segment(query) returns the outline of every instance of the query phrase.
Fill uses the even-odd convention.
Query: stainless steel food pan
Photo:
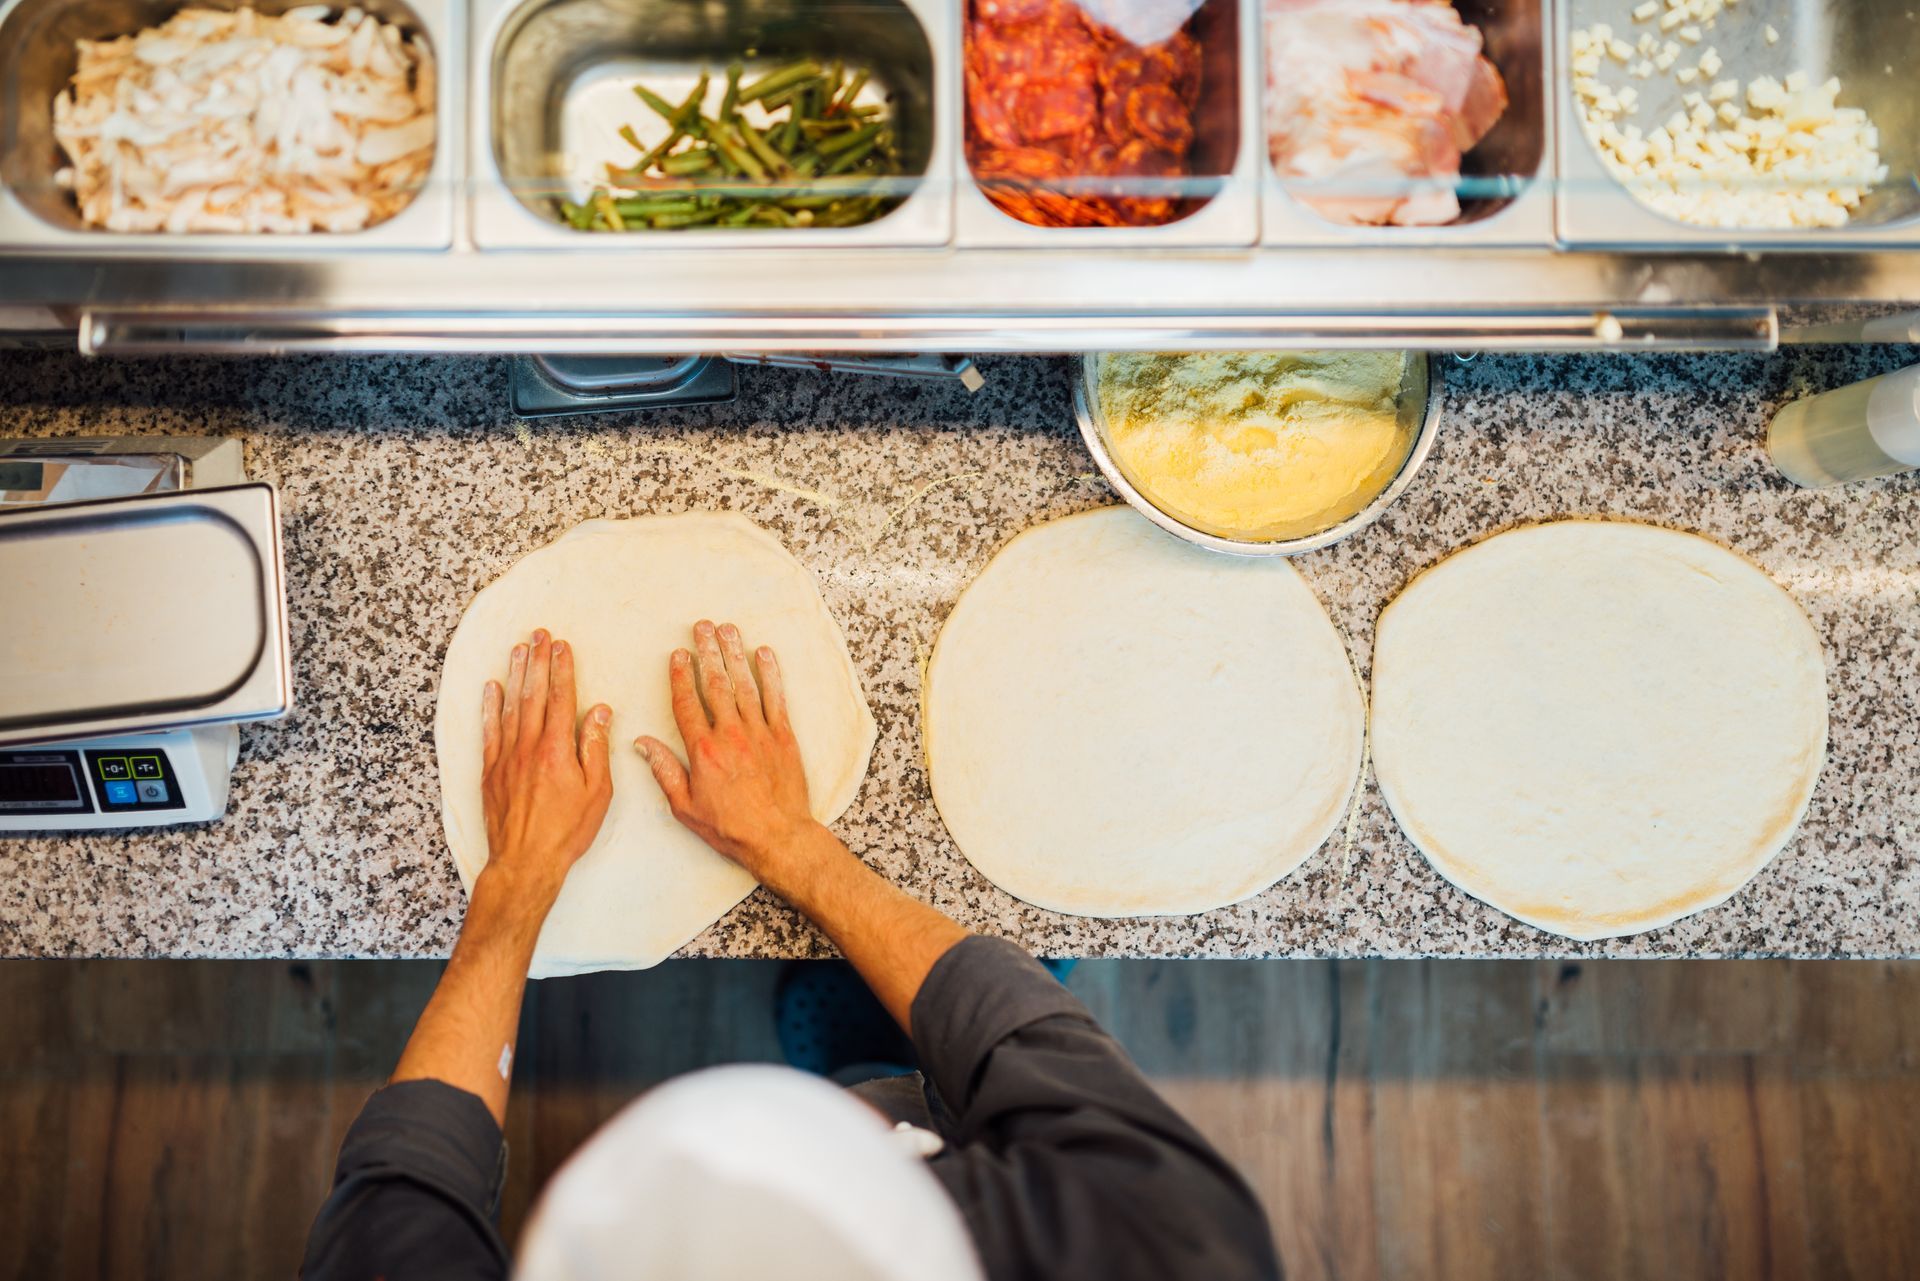
[[[372,250],[434,250],[451,245],[464,71],[464,6],[457,0],[356,0],[364,10],[426,36],[436,62],[438,141],[426,187],[396,216],[359,232],[249,235],[121,233],[83,227],[71,198],[53,180],[62,158],[52,135],[52,101],[71,79],[77,65],[76,39],[108,39],[160,24],[184,6],[177,0],[0,0],[0,248],[33,248],[68,254],[250,258],[285,255],[325,255]],[[297,6],[302,0],[256,0],[252,7],[271,15]],[[240,8],[240,0],[193,0],[201,8]]]
[[[474,241],[484,249],[558,249],[613,253],[689,250],[941,245],[952,238],[953,122],[938,110],[950,68],[937,45],[951,23],[950,0],[476,0],[470,111]],[[916,171],[904,203],[877,220],[855,227],[810,229],[691,229],[610,233],[578,232],[560,223],[555,200],[573,163],[567,151],[581,113],[569,109],[580,95],[601,92],[606,81],[637,78],[667,94],[690,85],[703,68],[717,73],[733,59],[746,59],[750,72],[808,54],[870,70],[870,83],[889,94],[907,170]],[[646,124],[649,111],[636,97],[631,121]]]
[[[1208,0],[1194,17],[1191,29],[1203,51],[1202,87],[1191,159],[1198,175],[1190,181],[1193,198],[1205,201],[1186,216],[1163,226],[1116,228],[1054,228],[1029,225],[999,210],[979,191],[962,155],[956,194],[957,241],[961,246],[1053,248],[1104,246],[1108,247],[1227,248],[1251,246],[1259,234],[1259,191],[1264,164],[1264,143],[1253,124],[1260,110],[1259,41],[1259,0]],[[963,74],[965,0],[956,0],[950,39],[950,88],[944,103],[955,122],[965,121],[966,93]]]
[[[1558,51],[1555,99],[1562,114],[1558,140],[1560,186],[1557,219],[1560,240],[1569,247],[1696,252],[1715,250],[1786,249],[1813,252],[1920,245],[1920,94],[1913,71],[1920,62],[1920,21],[1910,0],[1743,0],[1726,10],[1682,62],[1694,62],[1705,47],[1714,46],[1725,65],[1718,78],[1738,78],[1744,84],[1764,74],[1783,79],[1790,71],[1805,70],[1816,83],[1837,75],[1842,82],[1841,105],[1864,108],[1879,129],[1881,158],[1891,173],[1844,228],[1779,231],[1693,227],[1647,208],[1608,173],[1583,129],[1568,57],[1572,30],[1604,21],[1632,41],[1648,26],[1631,18],[1638,0],[1560,0],[1556,39]],[[1651,126],[1680,107],[1682,91],[1658,74],[1647,81],[1625,80],[1640,89],[1643,125]],[[1781,35],[1776,44],[1766,41],[1768,24]]]
[[[1265,179],[1262,244],[1281,248],[1329,245],[1535,247],[1554,243],[1552,175],[1556,113],[1550,108],[1555,52],[1548,0],[1455,0],[1462,17],[1483,32],[1486,56],[1499,68],[1509,96],[1509,108],[1488,136],[1464,157],[1459,192],[1463,216],[1453,224],[1437,227],[1353,227],[1330,221],[1291,194],[1270,164],[1264,108],[1254,117],[1260,137]],[[1258,79],[1264,96],[1266,81],[1264,24]]]
[[[1195,528],[1166,513],[1130,481],[1114,459],[1107,444],[1094,380],[1096,361],[1091,356],[1076,358],[1073,379],[1073,404],[1081,434],[1100,471],[1123,499],[1156,525],[1182,539],[1215,551],[1242,556],[1291,556],[1317,550],[1344,539],[1374,522],[1407,488],[1424,463],[1438,434],[1442,398],[1437,364],[1424,352],[1413,352],[1399,398],[1401,421],[1408,428],[1418,423],[1411,450],[1393,479],[1372,502],[1349,518],[1318,533],[1293,539],[1258,541],[1227,538]]]
[[[254,484],[32,507],[0,513],[0,580],[8,585],[9,607],[0,613],[0,661],[9,678],[0,692],[0,745],[278,717],[290,707],[289,651],[277,500],[272,485]]]

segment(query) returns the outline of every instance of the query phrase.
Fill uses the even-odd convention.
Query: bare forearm
[[[529,964],[551,897],[541,892],[527,892],[483,874],[476,883],[465,921],[446,969],[405,1048],[391,1081],[436,1079],[479,1096],[499,1123],[504,1124],[513,1050]]]
[[[937,959],[967,934],[942,914],[907,897],[871,871],[811,816],[803,764],[788,713],[783,677],[772,649],[761,647],[750,660],[738,628],[702,620],[693,628],[697,652],[675,651],[668,668],[674,720],[688,751],[686,764],[658,737],[635,740],[677,819],[803,912],[829,935],[901,1027],[911,1034],[910,1011],[914,997]]]
[[[906,895],[859,860],[825,827],[815,826],[799,837],[791,857],[781,859],[781,873],[768,885],[822,929],[857,970],[888,1012],[910,1036],[911,1006],[929,972],[944,953],[967,936],[967,931],[946,915]]]

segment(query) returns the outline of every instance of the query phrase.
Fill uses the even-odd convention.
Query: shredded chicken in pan
[[[434,63],[425,42],[360,10],[310,5],[270,17],[245,8],[230,12],[185,8],[159,27],[109,41],[78,41],[79,65],[72,83],[54,101],[54,133],[71,163],[58,172],[88,225],[121,232],[350,232],[387,219],[409,204],[431,166],[436,136]]]

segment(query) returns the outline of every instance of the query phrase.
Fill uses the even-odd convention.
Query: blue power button
[[[107,803],[113,805],[135,805],[138,799],[134,782],[129,780],[119,779],[105,781],[104,785]]]

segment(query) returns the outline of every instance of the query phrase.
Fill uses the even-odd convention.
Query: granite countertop
[[[1195,917],[1113,921],[1061,917],[1013,900],[974,872],[947,838],[931,803],[917,735],[918,665],[950,603],[1000,544],[1035,522],[1115,500],[1077,440],[1063,361],[985,360],[986,389],[749,368],[731,405],[518,423],[508,410],[506,362],[486,359],[364,358],[92,363],[67,354],[0,352],[0,435],[199,433],[243,436],[251,474],[282,488],[297,708],[285,722],[245,728],[228,817],[211,827],[0,839],[0,955],[402,956],[446,953],[465,901],[442,841],[431,730],[441,654],[469,598],[520,556],[587,518],[716,507],[743,512],[777,533],[816,574],[860,667],[881,734],[864,789],[838,829],[878,870],[972,926],[1056,955],[1251,956],[1920,955],[1920,482],[1911,477],[1820,492],[1795,491],[1773,472],[1760,445],[1771,409],[1787,398],[1915,362],[1914,349],[1797,349],[1775,357],[1489,357],[1445,365],[1443,431],[1424,472],[1377,525],[1299,561],[1366,673],[1374,618],[1409,577],[1463,545],[1516,522],[1607,513],[1697,530],[1746,552],[1793,592],[1820,629],[1831,665],[1831,756],[1797,840],[1731,902],[1659,931],[1599,944],[1576,944],[1512,921],[1445,884],[1400,834],[1369,778],[1350,845],[1338,836],[1291,877],[1250,901]],[[686,949],[701,956],[806,956],[829,950],[811,928],[761,890]]]

